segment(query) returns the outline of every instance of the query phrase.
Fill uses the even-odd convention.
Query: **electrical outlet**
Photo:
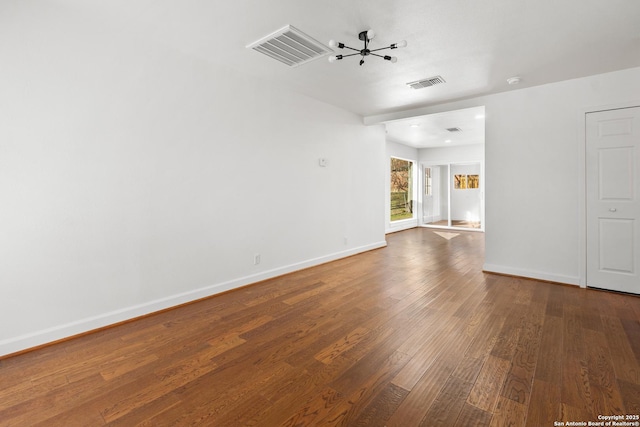
[[[254,257],[254,265],[256,265],[260,264],[261,259],[261,255],[259,254],[255,254]]]

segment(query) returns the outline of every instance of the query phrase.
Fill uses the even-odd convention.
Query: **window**
[[[454,175],[454,188],[457,189],[466,189],[467,187],[467,176],[465,175]]]
[[[479,175],[454,175],[454,189],[479,189]]]
[[[411,161],[391,157],[390,206],[390,220],[394,221],[413,218],[413,202],[412,198],[413,192],[413,162]]]
[[[479,175],[468,175],[467,178],[467,188],[471,189],[475,189],[479,188]]]
[[[427,196],[431,196],[432,194],[432,183],[431,168],[427,167],[424,170],[425,175],[424,176],[424,187],[425,193],[423,193]]]

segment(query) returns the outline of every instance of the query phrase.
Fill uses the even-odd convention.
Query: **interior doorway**
[[[406,158],[415,158],[414,171],[417,181],[414,187],[415,205],[411,204],[412,210],[411,225],[481,231],[485,229],[484,210],[485,106],[478,106],[457,110],[447,111],[411,117],[385,122],[388,146],[393,146],[395,151],[389,155],[400,154]],[[391,205],[395,206],[393,198],[399,198],[397,194],[391,196]],[[396,148],[401,145],[406,146],[406,150]]]
[[[483,231],[484,227],[483,173],[482,162],[467,162],[463,163],[450,163],[432,164],[426,163],[421,166],[422,176],[422,221],[421,225],[430,227],[449,228]]]

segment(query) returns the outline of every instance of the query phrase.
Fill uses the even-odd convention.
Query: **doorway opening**
[[[485,106],[467,108],[404,118],[385,122],[388,153],[392,159],[389,203],[385,209],[391,209],[387,231],[396,230],[405,225],[409,227],[421,226],[443,228],[453,228],[460,230],[484,231],[484,202]],[[414,176],[415,183],[412,189],[402,180],[392,181],[396,177]],[[410,165],[408,159],[416,159]]]
[[[482,162],[467,162],[465,163],[448,163],[432,164],[426,163],[422,165],[422,220],[421,225],[430,227],[451,228],[480,231],[484,231],[483,184]]]

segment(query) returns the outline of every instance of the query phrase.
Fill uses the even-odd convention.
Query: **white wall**
[[[384,173],[388,161],[383,126],[364,127],[361,117],[265,83],[232,69],[208,63],[95,20],[49,6],[0,19],[0,168],[0,355],[13,352],[318,263],[384,245]],[[328,159],[328,167],[318,167],[320,157]],[[254,255],[260,253],[262,263],[253,266]]]
[[[485,143],[486,241],[485,266],[486,270],[578,285],[584,279],[584,246],[584,112],[609,106],[640,105],[640,67],[518,90],[456,102],[396,113],[384,114],[365,118],[365,123],[371,124],[403,118],[484,105],[486,113]]]
[[[481,172],[480,164],[452,164],[450,171],[449,182],[451,182],[451,220],[480,221],[481,217],[480,213],[481,205],[481,192],[480,188],[456,189],[453,183],[453,177],[458,174],[467,175],[476,175],[480,176]]]
[[[640,68],[628,70],[510,92],[495,96],[487,110],[486,179],[487,231],[485,269],[493,271],[529,276],[578,285],[583,275],[584,254],[580,246],[584,236],[582,203],[584,196],[584,164],[581,160],[584,152],[584,110],[613,104],[637,101],[640,95]]]
[[[452,163],[479,162],[484,162],[485,153],[484,144],[480,143],[478,144],[465,145],[459,146],[445,147],[423,148],[419,150],[419,159],[421,163],[441,164]]]
[[[402,144],[387,140],[386,144],[385,189],[385,233],[395,232],[416,227],[418,223],[417,210],[417,202],[414,203],[414,218],[410,219],[394,221],[390,220],[390,165],[390,158],[394,157],[406,160],[410,160],[414,162],[413,172],[414,176],[414,183],[413,187],[414,195],[413,200],[417,200],[418,182],[417,178],[418,166],[418,149]]]

